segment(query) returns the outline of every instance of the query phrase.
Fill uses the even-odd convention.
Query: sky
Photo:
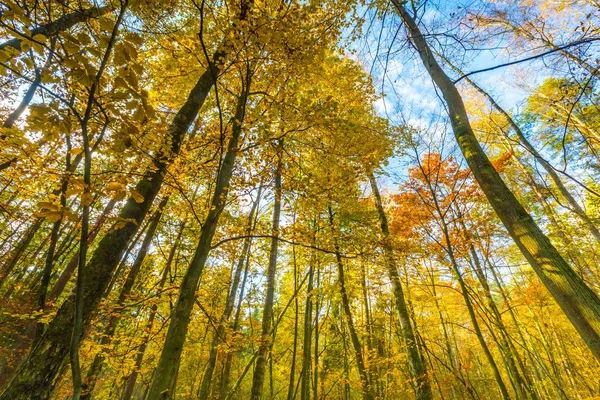
[[[348,54],[362,64],[365,70],[370,73],[381,98],[374,103],[375,110],[382,116],[399,125],[407,123],[418,128],[426,129],[437,124],[436,134],[447,136],[453,142],[453,138],[445,132],[447,125],[443,122],[446,115],[438,94],[415,51],[407,41],[406,33],[396,15],[387,14],[382,18],[375,18],[372,13],[363,7],[357,13],[365,19],[362,39],[350,43]],[[420,14],[420,26],[422,31],[436,34],[427,37],[430,44],[437,48],[451,51],[450,57],[454,60],[465,60],[461,68],[464,73],[519,60],[546,50],[542,49],[526,50],[511,42],[511,38],[499,38],[494,42],[477,43],[477,49],[462,49],[449,35],[470,39],[476,37],[482,32],[473,32],[466,27],[465,8],[460,1],[431,0]],[[504,109],[515,114],[522,110],[530,91],[551,75],[553,66],[551,57],[544,58],[473,75],[472,79],[492,96]],[[402,155],[390,161],[379,181],[385,191],[392,191],[405,176],[409,160]],[[468,0],[468,5],[472,10],[490,3],[482,0]],[[454,146],[450,145],[444,148],[462,160]],[[450,77],[458,76],[448,66],[443,67]],[[462,93],[470,87],[465,83],[457,85]],[[556,38],[557,43],[562,43],[565,38]],[[568,21],[571,25],[577,21]]]

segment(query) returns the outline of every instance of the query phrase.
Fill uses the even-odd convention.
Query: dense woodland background
[[[0,325],[0,399],[389,399],[600,399],[600,71],[600,3],[593,0],[348,1],[338,0],[2,0],[0,7]]]

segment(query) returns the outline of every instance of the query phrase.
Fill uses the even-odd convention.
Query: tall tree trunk
[[[195,254],[183,279],[177,301],[172,315],[164,345],[147,398],[151,400],[168,398],[172,396],[171,389],[175,382],[178,365],[185,340],[195,297],[196,290],[210,251],[212,239],[216,230],[221,213],[224,209],[229,189],[229,185],[238,151],[240,137],[242,132],[242,123],[244,118],[250,82],[250,74],[248,74],[237,103],[235,115],[232,121],[232,133],[223,162],[217,176],[210,209],[201,230],[199,242]]]
[[[238,332],[240,320],[248,275],[250,264],[251,247],[252,242],[251,240],[245,259],[245,263],[242,281],[240,287],[240,292],[238,298],[235,314],[230,328],[233,334]],[[229,383],[233,358],[238,352],[229,351],[226,356],[224,363],[220,386],[220,399],[224,399],[230,395],[229,390]],[[256,227],[259,215],[256,211],[252,227],[252,232]],[[255,353],[251,364],[254,364]]]
[[[135,364],[132,372],[127,378],[122,397],[122,400],[131,400],[137,379],[143,360],[148,343],[150,339],[155,318],[158,311],[158,304],[156,303],[152,305],[151,312],[144,330],[144,338],[138,348],[135,359]],[[180,225],[178,233],[169,253],[158,287],[156,288],[156,292],[160,293],[166,282],[171,270],[171,266],[175,257],[182,236],[186,225],[185,219]]]
[[[165,196],[162,200],[153,216],[141,246],[131,267],[119,295],[117,302],[117,313],[112,314],[104,330],[100,343],[102,348],[108,347],[111,343],[118,324],[122,317],[122,309],[131,293],[151,244],[154,238],[162,216],[163,211],[168,201],[169,197]],[[88,371],[85,381],[86,388],[81,397],[83,399],[90,399],[103,366],[105,355],[102,349],[95,357]]]
[[[425,363],[418,351],[415,335],[411,322],[401,283],[399,277],[393,250],[388,223],[381,197],[374,175],[370,172],[369,177],[372,192],[375,198],[375,202],[379,217],[382,235],[382,246],[384,251],[388,277],[392,283],[394,299],[400,322],[403,340],[408,357],[412,379],[411,381],[416,398],[420,400],[427,400],[432,399],[432,393]]]
[[[91,177],[92,149],[90,145],[88,131],[94,105],[96,93],[99,89],[100,81],[107,66],[111,53],[116,41],[119,29],[128,5],[128,0],[121,1],[121,7],[107,46],[94,79],[89,89],[87,103],[83,117],[78,117],[80,123],[83,148],[84,166],[83,178],[84,188],[81,198],[82,210],[78,268],[75,292],[75,308],[70,346],[70,361],[73,386],[73,400],[80,400],[82,388],[82,381],[79,354],[79,348],[84,326],[85,280],[88,244],[90,204],[91,200]]]
[[[535,400],[537,400],[537,396],[527,375],[527,371],[523,370],[522,376],[517,366],[523,367],[523,364],[518,353],[516,352],[511,344],[510,339],[499,309],[492,295],[491,290],[486,277],[483,271],[479,257],[473,245],[469,244],[472,262],[472,266],[475,271],[475,274],[482,288],[489,307],[492,312],[493,321],[499,332],[499,338],[497,338],[498,345],[501,350],[504,357],[507,369],[513,383],[517,398],[524,398],[527,396]],[[469,236],[469,232],[465,230],[465,235]]]
[[[467,286],[463,278],[457,261],[455,257],[453,247],[451,243],[451,239],[445,221],[442,220],[442,229],[446,245],[445,249],[451,262],[452,270],[459,284],[461,291],[474,331],[490,367],[491,367],[493,374],[504,400],[511,400],[507,389],[504,383],[497,364],[492,355],[486,342],[477,319]],[[440,213],[438,208],[438,213],[442,219],[444,215]]]
[[[292,347],[292,358],[290,368],[288,388],[287,400],[293,400],[295,396],[295,371],[297,354],[298,332],[299,310],[299,305],[298,298],[299,297],[295,296],[294,305],[295,305],[294,328],[294,335]],[[296,255],[295,246],[292,244],[293,260],[294,288],[295,294],[298,289],[297,260]]]
[[[254,217],[260,201],[262,190],[262,184],[258,190],[257,197],[252,206],[248,215],[246,231],[247,236],[244,240],[242,250],[235,269],[226,300],[225,308],[218,323],[212,342],[208,360],[198,394],[199,399],[205,399],[209,398],[210,388],[217,359],[219,345],[223,339],[225,333],[225,329],[228,323],[235,304],[236,293],[240,282],[245,261],[249,253],[252,240],[251,235],[253,228]]]
[[[300,400],[310,400],[311,375],[312,369],[311,350],[312,328],[313,285],[315,261],[314,251],[313,253],[309,267],[308,278],[308,283],[306,295],[303,335],[302,372],[300,396]],[[315,244],[313,238],[313,246]]]
[[[314,357],[314,374],[312,383],[313,387],[313,399],[319,399],[319,379],[320,369],[319,371],[320,354],[319,341],[320,337],[319,316],[321,309],[321,304],[318,294],[315,299],[315,326],[314,328],[315,332]],[[317,264],[317,269],[316,286],[317,290],[320,286],[320,270]]]
[[[329,222],[332,232],[338,275],[338,281],[343,310],[349,331],[355,355],[357,368],[360,376],[363,393],[362,393],[363,400],[370,400],[374,398],[362,352],[362,347],[353,320],[350,303],[345,282],[345,274],[343,262],[339,246],[337,234],[335,230],[333,210],[330,205],[329,210]]]
[[[274,200],[271,235],[272,234],[270,250],[269,263],[267,270],[267,275],[265,299],[262,317],[261,337],[254,371],[251,391],[250,396],[250,400],[261,400],[265,374],[266,362],[269,355],[272,343],[271,330],[271,325],[273,314],[273,307],[275,287],[275,275],[277,264],[279,236],[279,230],[281,207],[281,181],[283,149],[283,139],[280,139],[278,145],[277,163],[274,181]]]
[[[399,0],[391,0],[407,28],[425,67],[442,93],[446,103],[454,133],[459,146],[470,168],[494,210],[525,257],[596,358],[600,361],[600,298],[592,291],[563,258],[509,189],[492,165],[478,142],[470,125],[467,113],[458,90],[436,61],[426,41],[415,22]]]
[[[234,334],[238,331],[243,302],[250,263],[250,247],[245,258],[245,264],[243,276],[241,284],[239,296],[233,321],[231,325],[231,330]],[[231,370],[234,355],[238,352],[231,351],[227,353],[224,363],[220,386],[220,399],[225,399],[228,395]],[[254,226],[256,226],[257,217],[255,219]]]

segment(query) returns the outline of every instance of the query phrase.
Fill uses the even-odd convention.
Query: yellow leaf
[[[120,191],[124,189],[124,185],[118,182],[114,181],[108,184],[105,189],[106,191],[113,192]]]

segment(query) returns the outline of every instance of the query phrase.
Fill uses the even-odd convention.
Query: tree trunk
[[[295,301],[294,332],[294,336],[292,348],[292,358],[290,368],[289,380],[288,387],[287,400],[293,400],[295,396],[295,371],[297,354],[298,332],[299,310],[299,305],[298,298],[299,297],[295,296]],[[294,288],[295,294],[298,289],[297,266],[296,254],[295,250],[295,246],[292,245],[293,259]]]
[[[121,311],[130,295],[145,258],[147,254],[160,222],[163,211],[168,201],[169,197],[165,196],[159,205],[153,216],[139,251],[130,269],[127,277],[119,294],[116,307],[116,312],[111,315],[108,323],[103,332],[100,344],[103,347],[110,345],[118,324],[122,317]],[[90,399],[103,366],[105,355],[102,350],[95,356],[88,372],[85,381],[85,390],[82,394],[81,399]]]
[[[261,400],[267,359],[269,355],[272,343],[271,330],[271,324],[273,313],[273,307],[275,287],[275,275],[277,264],[279,236],[279,230],[281,207],[281,182],[283,141],[281,138],[278,144],[277,165],[275,173],[274,186],[274,200],[272,226],[272,235],[269,260],[267,271],[266,291],[262,319],[261,340],[259,346],[254,372],[250,398],[252,400]]]
[[[135,364],[133,370],[127,379],[121,400],[131,400],[137,379],[143,360],[148,343],[150,339],[155,318],[158,311],[158,306],[155,302],[152,306],[150,315],[144,330],[144,338],[137,351]],[[171,266],[175,257],[176,252],[185,228],[186,223],[184,220],[180,225],[177,236],[169,253],[166,264],[164,269],[158,286],[155,292],[160,293],[166,282],[171,270]]]
[[[262,186],[259,186],[257,197],[253,204],[248,216],[246,232],[247,237],[244,240],[242,250],[236,267],[233,273],[233,277],[227,297],[225,308],[217,326],[212,342],[208,361],[204,373],[198,395],[199,399],[205,399],[209,398],[210,388],[217,359],[219,345],[223,339],[225,332],[225,328],[230,318],[234,307],[237,290],[240,283],[242,272],[244,268],[244,263],[249,253],[252,240],[251,235],[253,228],[254,217],[260,202]]]
[[[370,400],[374,398],[362,352],[362,346],[355,328],[349,299],[345,283],[345,273],[337,236],[334,226],[334,215],[330,206],[329,209],[329,222],[332,232],[338,275],[339,290],[342,302],[342,306],[349,331],[351,340],[355,354],[356,363],[360,378],[363,391],[362,396],[364,400]]]
[[[311,374],[312,370],[311,351],[312,327],[312,306],[313,304],[312,297],[314,273],[314,252],[309,267],[307,292],[306,296],[304,322],[303,336],[302,373],[300,397],[301,400],[310,400]]]
[[[217,227],[219,218],[224,208],[229,190],[229,185],[238,151],[238,144],[240,139],[250,82],[245,82],[237,103],[235,115],[232,121],[232,135],[229,141],[227,151],[217,177],[210,209],[201,230],[199,242],[196,251],[182,282],[178,298],[172,315],[164,345],[147,398],[151,400],[168,398],[172,396],[171,389],[175,382],[178,365],[185,340],[195,297],[197,287],[211,248],[211,242]]]
[[[243,302],[245,294],[246,283],[247,281],[250,264],[251,246],[252,242],[251,240],[245,259],[245,263],[242,281],[241,283],[236,310],[233,321],[231,325],[231,330],[234,334],[238,331]],[[224,399],[228,396],[231,368],[234,355],[238,352],[228,352],[225,359],[220,385],[220,399]],[[254,218],[252,229],[253,231],[255,229],[258,222],[258,211]],[[254,357],[256,357],[255,353]]]
[[[600,299],[585,283],[565,261],[506,185],[487,157],[476,138],[468,120],[468,116],[461,97],[455,86],[438,64],[414,20],[405,9],[399,0],[392,0],[399,14],[407,27],[425,67],[442,93],[448,109],[453,130],[459,146],[471,170],[496,213],[521,251],[536,273],[578,332],[597,360],[600,360]]]
[[[36,219],[23,234],[11,253],[7,254],[8,259],[2,266],[0,273],[0,288],[7,281],[8,277],[16,265],[33,238],[42,225],[44,218],[36,218]]]
[[[451,262],[452,270],[459,284],[461,291],[474,331],[486,358],[490,366],[501,393],[504,400],[511,400],[507,389],[504,383],[498,367],[486,342],[476,317],[475,311],[471,301],[467,286],[463,278],[455,256],[447,226],[444,220],[441,220],[442,228],[445,241],[447,244],[445,249]],[[439,217],[444,219],[444,215],[438,210]]]
[[[369,178],[372,192],[375,198],[375,202],[378,213],[381,226],[382,238],[381,244],[384,251],[388,277],[392,283],[393,293],[401,327],[402,336],[406,350],[410,367],[410,371],[412,378],[411,382],[417,399],[422,400],[427,400],[432,399],[432,394],[427,371],[424,361],[418,351],[415,335],[411,322],[401,283],[399,277],[393,250],[387,219],[378,187],[373,173],[369,173]]]

